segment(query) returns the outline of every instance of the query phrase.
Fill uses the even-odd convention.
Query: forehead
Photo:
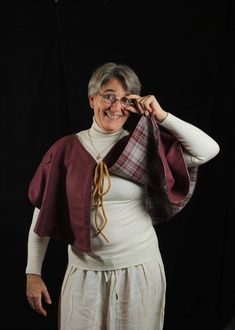
[[[103,92],[111,92],[117,94],[124,94],[126,93],[126,89],[124,83],[120,80],[116,78],[113,78],[109,80],[109,81],[102,85],[101,90]]]

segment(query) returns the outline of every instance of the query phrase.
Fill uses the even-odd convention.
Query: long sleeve
[[[31,224],[28,237],[28,251],[27,260],[26,273],[37,274],[41,275],[41,271],[43,262],[45,256],[49,241],[49,237],[41,237],[35,233],[33,229],[34,229],[37,219],[38,215],[40,211],[39,209],[35,207]]]
[[[203,131],[195,126],[187,122],[182,120],[168,112],[168,115],[160,125],[169,131],[173,135],[175,136],[182,146],[184,158],[187,165],[189,167],[201,165],[207,162],[218,154],[220,149],[216,141]]]

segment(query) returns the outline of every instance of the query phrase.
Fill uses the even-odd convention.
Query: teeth
[[[120,114],[114,114],[106,113],[109,118],[113,120],[119,119],[121,116]]]

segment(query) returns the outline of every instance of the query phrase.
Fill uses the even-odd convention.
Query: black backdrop
[[[55,140],[67,134],[87,127],[91,123],[92,114],[87,101],[87,83],[93,68],[107,61],[116,61],[131,65],[141,79],[144,93],[155,94],[164,109],[200,127],[215,138],[221,146],[220,155],[200,168],[198,183],[193,198],[184,210],[169,222],[156,228],[158,235],[168,283],[166,305],[165,330],[187,329],[194,330],[222,329],[234,313],[234,249],[233,194],[232,187],[234,183],[232,142],[233,123],[231,119],[233,105],[234,51],[234,5],[229,0],[211,1],[160,1],[84,0],[32,1],[4,1],[0,9],[1,33],[1,50],[0,79],[1,83],[0,130],[1,160],[0,164],[1,240],[1,322],[4,329],[56,329],[57,305],[61,281],[66,264],[66,247],[60,242],[51,241],[43,273],[54,303],[48,308],[49,314],[47,318],[40,317],[29,308],[25,296],[25,276],[27,236],[32,214],[32,207],[27,198],[28,184],[43,154]]]

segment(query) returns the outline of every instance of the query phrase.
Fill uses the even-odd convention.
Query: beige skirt
[[[118,270],[104,271],[92,271],[79,269],[73,266],[68,266],[64,279],[62,287],[59,309],[59,329],[62,330],[150,330],[163,330],[166,285],[164,269],[161,263],[157,260],[136,266]]]

